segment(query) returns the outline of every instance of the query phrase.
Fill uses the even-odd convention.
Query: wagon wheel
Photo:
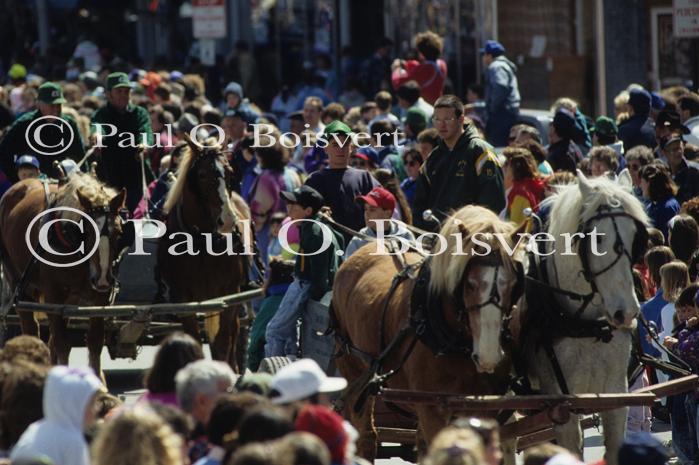
[[[268,357],[263,359],[260,363],[258,370],[258,372],[263,373],[267,373],[274,374],[278,371],[285,366],[289,365],[292,361],[287,357],[274,356],[276,357]]]

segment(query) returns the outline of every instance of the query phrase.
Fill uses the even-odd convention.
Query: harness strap
[[[544,345],[544,349],[551,364],[555,376],[559,386],[562,392],[562,394],[566,395],[570,394],[566,381],[559,362],[552,345],[548,340]]]

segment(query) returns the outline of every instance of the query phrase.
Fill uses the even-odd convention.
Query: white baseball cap
[[[310,359],[301,359],[282,368],[273,376],[270,387],[273,391],[277,391],[279,395],[271,399],[274,404],[284,404],[304,399],[318,393],[330,393],[340,391],[347,387],[347,379],[340,377],[328,377],[314,360]]]

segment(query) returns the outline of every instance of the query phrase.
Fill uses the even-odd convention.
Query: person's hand
[[[392,62],[391,69],[394,70],[397,68],[401,68],[402,66],[402,61],[399,59],[397,58]]]
[[[677,339],[670,336],[666,336],[663,341],[663,346],[669,349],[670,349],[678,343]]]
[[[695,317],[691,317],[691,318],[687,320],[686,325],[688,327],[694,327],[698,325],[699,323],[699,318]]]

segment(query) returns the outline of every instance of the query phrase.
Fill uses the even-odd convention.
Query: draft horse
[[[517,306],[522,322],[522,333],[519,351],[524,357],[525,371],[532,386],[547,394],[608,393],[627,393],[627,370],[632,342],[632,330],[640,307],[634,291],[632,267],[643,254],[646,246],[648,218],[641,203],[631,192],[630,176],[621,176],[618,183],[605,178],[588,179],[578,170],[578,183],[564,187],[550,200],[550,219],[544,230],[552,235],[553,240],[544,242],[539,254],[527,257],[526,293]],[[625,436],[627,408],[602,412],[606,464],[616,465],[618,450]],[[573,414],[567,424],[554,426],[558,443],[576,453],[582,454],[583,439],[578,416]]]
[[[166,224],[168,233],[159,240],[157,258],[162,280],[168,288],[171,302],[185,302],[205,300],[239,292],[242,285],[246,282],[248,254],[252,253],[250,217],[249,209],[241,197],[232,191],[233,171],[220,147],[202,147],[189,140],[177,171],[176,180],[167,197],[164,210],[168,215]],[[240,327],[238,307],[225,308],[218,314],[207,316],[207,329],[211,343],[212,356],[218,360],[228,361],[234,369],[238,369],[236,354],[236,343]],[[200,340],[199,326],[195,315],[180,316],[185,332]]]
[[[477,395],[503,394],[508,390],[511,364],[502,342],[513,300],[521,283],[521,267],[516,256],[522,253],[517,236],[520,231],[513,224],[502,221],[491,211],[479,206],[468,206],[459,210],[446,220],[439,233],[446,241],[446,247],[433,251],[431,258],[423,260],[417,253],[406,253],[406,261],[416,268],[417,274],[400,280],[403,269],[395,257],[375,254],[377,248],[369,243],[354,254],[340,267],[334,281],[332,306],[336,324],[338,358],[337,367],[350,384],[345,394],[345,413],[359,432],[358,453],[371,461],[376,455],[376,430],[373,419],[374,397],[364,402],[366,373],[388,345],[395,345],[381,362],[381,372],[397,371],[385,380],[385,386],[389,388]],[[408,408],[418,419],[418,444],[422,449],[459,411],[416,404]]]
[[[61,186],[45,183],[37,179],[30,179],[15,183],[0,200],[0,240],[4,270],[10,289],[16,290],[18,300],[75,305],[109,305],[114,295],[116,283],[115,268],[119,253],[118,246],[122,233],[125,191],[116,192],[88,174],[74,173],[69,176],[67,182]],[[67,327],[67,319],[59,315],[49,314],[49,344],[53,363],[67,364],[71,347]],[[100,357],[105,337],[104,318],[90,318],[87,339],[90,365],[98,375],[102,375]],[[39,325],[34,313],[19,311],[22,334],[39,336]],[[69,208],[74,210],[58,210],[44,214],[48,208]],[[38,240],[42,237],[49,243],[47,248]],[[27,237],[36,255],[32,254],[27,244]]]

